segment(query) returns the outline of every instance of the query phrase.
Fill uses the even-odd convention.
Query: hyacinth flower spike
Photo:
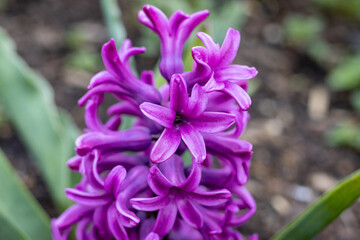
[[[212,69],[212,73],[204,88],[207,92],[218,91],[222,91],[233,97],[242,110],[247,110],[251,104],[251,100],[246,91],[247,85],[247,81],[257,75],[257,71],[254,67],[250,67],[242,65],[230,65],[236,56],[240,42],[240,33],[234,29],[230,28],[227,33],[221,47],[213,41],[213,40],[208,34],[200,32],[197,35],[205,45],[206,49],[205,51],[201,46],[192,50],[196,52],[194,60],[199,66],[204,65],[204,61]],[[192,81],[199,70],[195,69],[193,73],[185,74],[192,76],[192,78],[186,77],[188,83]],[[202,57],[197,56],[202,54]],[[206,67],[202,67],[203,70]]]
[[[163,132],[155,144],[151,152],[150,158],[155,163],[159,163],[163,162],[173,155],[177,149],[182,139],[190,151],[195,158],[197,162],[202,162],[206,156],[205,144],[201,132],[206,133],[214,133],[223,131],[230,127],[235,121],[235,116],[227,113],[213,112],[205,112],[207,101],[207,95],[199,85],[195,85],[189,98],[185,81],[182,76],[178,74],[174,74],[170,83],[170,106],[166,107],[151,103],[144,103],[139,106],[144,115],[156,122],[165,127]]]
[[[156,166],[150,167],[148,181],[151,190],[158,196],[151,198],[134,198],[130,200],[132,206],[136,209],[144,211],[159,211],[152,232],[162,237],[169,233],[174,225],[178,212],[184,221],[192,227],[198,229],[202,227],[203,223],[202,213],[197,205],[210,206],[218,206],[228,201],[232,194],[226,189],[215,190],[206,192],[198,188],[201,177],[201,164],[193,162],[192,170],[187,178],[185,179],[183,161],[178,155],[173,155],[169,160]]]
[[[209,11],[207,10],[197,12],[191,15],[187,15],[180,10],[176,12],[168,19],[164,13],[156,7],[149,5],[145,5],[141,11],[139,11],[138,17],[139,21],[149,28],[159,36],[161,44],[161,59],[159,68],[162,75],[169,81],[174,73],[182,73],[184,68],[182,58],[182,54],[185,43],[196,26],[202,22],[209,15]]]

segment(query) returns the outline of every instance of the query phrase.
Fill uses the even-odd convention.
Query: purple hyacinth
[[[145,47],[133,47],[130,40],[125,40],[118,51],[114,40],[111,40],[102,47],[102,56],[106,70],[98,73],[90,81],[88,92],[79,101],[79,105],[85,106],[85,122],[87,127],[76,141],[76,155],[68,161],[68,167],[82,176],[81,182],[74,187],[65,190],[66,196],[76,203],[51,222],[53,238],[57,240],[67,239],[74,226],[77,239],[157,240],[164,239],[177,240],[181,239],[208,240],[240,240],[245,238],[236,228],[246,223],[256,211],[255,201],[245,186],[249,178],[250,161],[252,153],[252,144],[239,139],[250,117],[246,110],[250,107],[251,101],[247,92],[248,80],[257,75],[256,68],[233,64],[240,42],[240,33],[233,29],[229,29],[221,46],[217,44],[205,33],[196,34],[205,45],[191,48],[194,63],[192,71],[184,72],[182,57],[184,46],[194,28],[209,15],[207,10],[188,15],[178,11],[168,18],[159,9],[146,4],[138,14],[139,20],[159,36],[161,44],[161,54],[159,70],[168,83],[157,89],[154,82],[154,72],[145,70],[137,78],[130,68],[129,57],[145,52]],[[114,96],[118,101],[107,109],[108,120],[103,122],[98,114],[106,93]],[[124,116],[131,116],[136,119],[131,129],[119,130]],[[256,233],[247,239],[257,240]],[[187,159],[188,151],[192,156],[192,160]]]

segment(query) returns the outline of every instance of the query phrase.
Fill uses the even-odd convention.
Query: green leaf
[[[315,236],[334,220],[346,209],[354,203],[360,196],[360,170],[358,170],[353,173],[344,179],[336,186],[331,190],[323,195],[314,203],[309,207],[293,221],[282,230],[278,234],[271,239],[273,240],[286,240],[290,239],[295,240],[300,240],[311,239]]]
[[[13,240],[28,240],[29,238],[19,229],[7,219],[2,215],[0,215],[0,239]]]
[[[50,192],[58,207],[63,210],[70,202],[65,196],[64,188],[72,186],[71,180],[72,176],[66,165],[66,160],[74,154],[74,144],[75,140],[74,136],[78,134],[75,126],[70,120],[64,121],[55,104],[52,90],[50,86],[42,76],[30,69],[22,59],[16,54],[15,47],[13,42],[1,28],[0,31],[0,70],[1,74],[0,83],[0,102],[3,104],[5,111],[14,125],[22,140],[37,162],[43,175]]]
[[[0,149],[0,191],[1,195],[0,199],[0,239],[22,239],[45,240],[51,239],[50,233],[49,218],[41,207],[17,176],[15,171],[12,168]]]
[[[329,84],[332,89],[337,90],[352,90],[356,88],[360,87],[360,56],[355,56],[349,58],[344,61],[338,66],[333,70],[332,70],[327,78]]]
[[[121,17],[121,11],[119,7],[118,8],[117,0],[100,0],[100,2],[106,25],[110,36],[116,40],[114,41],[118,44],[122,42],[125,39],[126,35],[126,30],[122,22]]]

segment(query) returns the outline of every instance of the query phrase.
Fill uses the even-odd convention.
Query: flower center
[[[174,124],[178,124],[181,123],[183,116],[181,114],[177,113],[176,112],[175,121],[174,119]]]

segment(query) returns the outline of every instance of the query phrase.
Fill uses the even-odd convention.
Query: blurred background
[[[257,201],[258,210],[252,220],[240,228],[245,235],[258,231],[261,239],[267,239],[300,213],[310,203],[333,186],[342,178],[360,167],[360,0],[316,0],[300,1],[292,0],[236,1],[207,0],[185,1],[142,1],[118,0],[125,29],[134,46],[144,45],[148,49],[146,53],[136,58],[137,70],[153,69],[158,61],[159,43],[156,36],[138,22],[137,13],[143,4],[150,3],[160,8],[169,15],[178,9],[191,13],[203,9],[210,9],[211,15],[201,29],[207,31],[221,44],[228,27],[240,30],[242,37],[236,63],[256,67],[260,74],[251,81],[250,89],[253,103],[250,109],[251,119],[243,138],[253,143],[254,147],[251,170],[251,179],[247,186]],[[99,0],[0,0],[0,26],[5,29],[17,45],[17,51],[30,67],[43,75],[53,89],[56,105],[70,113],[79,129],[84,128],[83,114],[85,110],[77,106],[77,101],[85,92],[91,76],[104,68],[100,54],[101,47],[109,38]],[[0,102],[0,147],[9,159],[22,179],[41,204],[52,217],[58,215],[36,163]],[[360,234],[360,204],[358,200],[315,239],[357,239]],[[24,109],[18,108],[17,112],[21,113]],[[16,99],[22,96],[12,96]]]

